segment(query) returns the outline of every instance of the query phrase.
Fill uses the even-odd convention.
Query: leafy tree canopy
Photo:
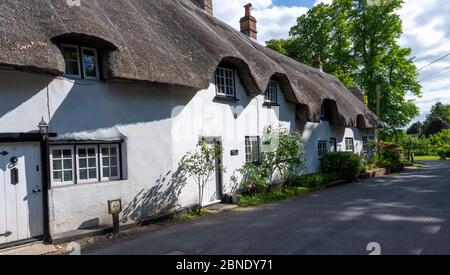
[[[430,113],[427,117],[426,122],[430,122],[437,118],[441,118],[443,120],[448,123],[450,123],[450,104],[444,104],[440,102],[438,102],[434,105],[433,105],[430,111]]]
[[[366,99],[370,109],[376,112],[377,85],[381,92],[381,118],[390,128],[395,129],[405,127],[418,114],[419,110],[415,104],[407,99],[408,94],[420,96],[421,92],[421,87],[417,80],[418,73],[411,57],[412,50],[408,48],[403,48],[398,45],[398,40],[402,33],[402,22],[397,12],[402,6],[403,0],[381,0],[377,1],[363,0],[334,0],[332,4],[320,4],[310,9],[308,13],[298,18],[296,25],[291,28],[289,40],[271,40],[267,42],[267,46],[272,49],[306,64],[312,65],[314,53],[320,52],[324,62],[324,71],[336,76],[347,86],[357,85],[366,91]]]

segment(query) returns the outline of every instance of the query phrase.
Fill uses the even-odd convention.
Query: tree
[[[427,117],[426,122],[429,123],[435,119],[437,118],[441,118],[443,120],[448,123],[450,123],[450,104],[444,104],[440,102],[437,102],[436,104],[431,107],[430,113]]]
[[[267,167],[269,172],[268,174],[269,178],[268,179],[272,181],[276,179],[284,186],[284,185],[293,172],[304,169],[304,148],[301,139],[301,134],[297,132],[292,132],[288,129],[281,127],[276,128],[270,127],[266,127],[264,135],[262,139],[263,146],[263,166]]]
[[[301,174],[304,168],[305,160],[304,162],[305,153],[303,145],[301,141],[301,135],[297,132],[292,132],[287,129],[280,127],[276,128],[268,127],[264,130],[264,134],[261,143],[262,152],[260,161],[256,164],[252,163],[245,164],[239,171],[245,178],[244,183],[250,185],[254,185],[258,189],[265,189],[270,183],[277,182],[284,188],[291,175],[297,173]]]
[[[221,154],[221,150],[219,146],[211,145],[207,141],[203,141],[198,144],[196,152],[188,152],[181,160],[179,165],[190,177],[194,178],[197,184],[198,188],[198,198],[199,206],[197,210],[199,215],[201,210],[203,201],[204,189],[215,173],[216,165],[216,160],[217,156]],[[224,166],[220,168],[224,171]]]
[[[418,113],[418,109],[414,102],[407,100],[407,94],[419,96],[421,88],[417,80],[418,74],[411,55],[411,49],[400,47],[397,42],[402,33],[402,22],[397,12],[403,4],[403,0],[380,0],[376,2],[368,0],[334,0],[332,4],[320,4],[314,7],[306,14],[298,18],[296,25],[292,27],[289,40],[271,40],[268,47],[281,52],[303,63],[311,65],[314,52],[320,52],[324,62],[324,71],[334,75],[348,86],[356,84],[366,91],[367,104],[371,110],[376,111],[377,86],[381,88],[381,118],[391,129],[397,129],[406,126]]]
[[[443,130],[447,130],[450,129],[450,125],[442,119],[439,117],[437,117],[432,120],[432,121],[427,123],[424,129],[423,134],[426,137],[442,132]]]
[[[450,157],[450,130],[444,130],[434,135],[429,138],[434,150],[441,158],[441,160],[445,160]]]

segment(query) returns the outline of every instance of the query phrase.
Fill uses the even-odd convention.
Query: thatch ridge
[[[364,115],[366,128],[383,126],[380,120],[354,95],[336,78],[300,63],[260,45],[248,37],[219,20],[206,14],[189,0],[152,1],[144,0],[81,0],[81,7],[69,7],[65,0],[37,0],[31,1],[9,0],[0,2],[0,65],[36,72],[58,75],[62,75],[65,70],[63,57],[57,45],[61,40],[79,37],[90,38],[83,40],[100,45],[104,50],[104,73],[106,80],[120,80],[148,82],[188,87],[198,90],[207,88],[217,65],[224,61],[233,63],[237,68],[249,95],[253,96],[264,92],[269,80],[274,76],[279,79],[288,101],[308,109],[303,112],[308,121],[318,122],[320,118],[320,107],[325,100],[335,101],[338,107],[339,119],[336,123],[343,126],[358,127],[357,115]]]

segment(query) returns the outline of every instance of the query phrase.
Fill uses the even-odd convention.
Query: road
[[[220,255],[282,255],[327,254],[337,255],[357,254],[368,255],[367,244],[377,242],[381,248],[381,254],[450,254],[450,162],[438,162],[425,162],[425,167],[421,169],[409,169],[402,173],[321,191],[301,197],[255,208],[242,209],[215,216],[211,216],[197,221],[170,226],[158,231],[145,233],[125,239],[113,241],[86,249],[83,254],[155,255],[169,254]]]

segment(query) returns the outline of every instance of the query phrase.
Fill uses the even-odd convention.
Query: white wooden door
[[[220,155],[215,161],[214,159],[215,170],[212,176],[206,184],[203,191],[203,200],[202,206],[206,206],[214,204],[220,202],[221,193],[220,183],[221,185],[221,179],[220,181],[221,173],[219,168],[220,160]],[[215,142],[211,142],[210,145],[213,146],[220,146],[220,143]]]
[[[43,235],[43,205],[42,188],[40,148],[39,144],[29,143],[15,143],[13,144],[0,144],[0,239],[0,245],[38,237]]]

